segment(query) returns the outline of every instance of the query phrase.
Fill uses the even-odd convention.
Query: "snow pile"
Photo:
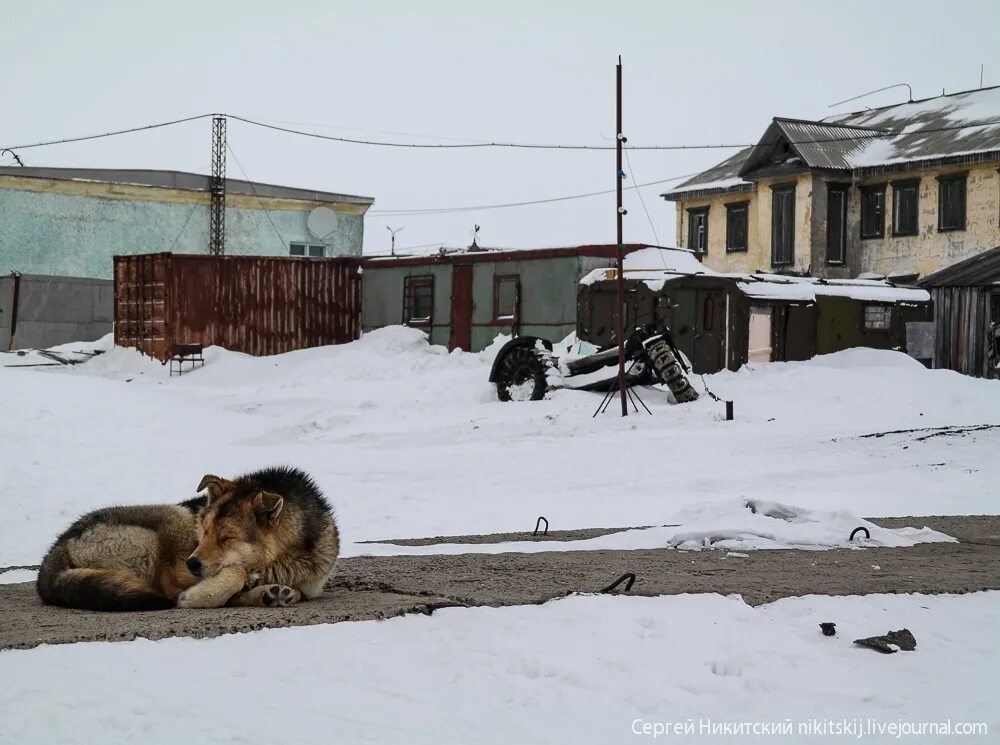
[[[955,596],[895,595],[790,598],[754,609],[735,597],[688,595],[660,597],[575,596],[537,606],[438,610],[433,616],[262,631],[204,640],[186,639],[50,646],[0,653],[1,743],[13,745],[69,745],[111,741],[163,745],[186,742],[391,743],[627,743],[653,741],[639,734],[645,724],[693,721],[694,732],[654,740],[712,745],[752,742],[857,741],[858,735],[810,737],[800,729],[817,721],[891,723],[982,722],[990,731],[977,737],[908,737],[916,742],[993,742],[1000,725],[995,686],[996,629],[1000,624],[1000,592]],[[885,656],[853,646],[853,639],[904,627],[914,631],[918,651]],[[699,732],[700,723],[792,723],[792,737],[753,737]],[[891,733],[866,735],[863,742],[900,743]],[[820,621],[835,621],[838,636],[824,637],[817,626]]]
[[[722,503],[686,511],[689,516],[668,540],[668,545],[684,549],[710,548],[740,550],[753,549],[821,549],[862,546],[871,547],[906,547],[925,542],[955,542],[954,538],[926,527],[892,529],[882,528],[847,511],[811,510],[770,501],[748,500],[740,504]],[[869,531],[870,539],[859,533],[853,542],[849,535],[859,526]]]
[[[921,438],[921,432],[863,439],[869,433],[1000,422],[1000,383],[929,369],[900,353],[859,348],[795,363],[755,364],[737,373],[723,372],[704,378],[712,391],[735,404],[735,421],[724,422],[724,408],[706,395],[692,404],[675,406],[661,387],[639,389],[652,414],[592,416],[602,394],[559,389],[538,403],[500,404],[488,379],[492,352],[469,354],[429,345],[421,332],[396,326],[367,334],[356,343],[257,358],[213,348],[206,351],[206,367],[170,378],[166,367],[132,350],[114,349],[80,366],[0,369],[0,437],[3,446],[0,501],[6,512],[0,527],[0,566],[37,564],[51,540],[81,513],[107,504],[173,502],[189,498],[204,473],[236,474],[271,464],[292,464],[312,473],[337,509],[345,543],[400,537],[530,531],[539,513],[548,516],[554,529],[663,525],[685,508],[747,500],[776,501],[809,510],[844,511],[857,516],[994,513],[1000,430]],[[691,382],[702,393],[705,385],[697,375]]]
[[[686,550],[717,549],[727,550],[786,549],[816,550],[838,548],[908,547],[924,542],[956,542],[953,537],[926,527],[882,528],[847,511],[814,510],[764,500],[729,500],[682,509],[668,519],[676,524],[627,530],[583,540],[520,541],[499,543],[443,543],[424,546],[401,546],[393,544],[356,544],[348,550],[359,555],[395,555],[489,553],[537,553],[551,551],[623,550],[670,548]],[[853,541],[849,538],[857,527],[866,528],[870,538],[859,532]]]

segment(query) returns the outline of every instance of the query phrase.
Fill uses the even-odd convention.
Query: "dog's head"
[[[280,495],[262,490],[253,484],[240,481],[232,481],[212,475],[205,475],[199,484],[198,491],[207,490],[208,501],[197,517],[198,545],[187,561],[188,569],[198,577],[214,576],[222,567],[241,566],[249,570],[267,563],[268,539],[279,523],[284,502]]]

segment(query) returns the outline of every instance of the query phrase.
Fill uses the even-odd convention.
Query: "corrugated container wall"
[[[210,256],[161,253],[114,257],[115,304],[115,344],[134,347],[162,361],[169,358],[174,344],[214,345],[257,356],[278,354],[298,349],[353,341],[360,336],[361,291],[360,261],[352,258],[308,259],[276,257]]]

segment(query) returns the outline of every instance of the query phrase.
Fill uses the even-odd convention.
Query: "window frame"
[[[847,252],[847,242],[848,228],[847,221],[849,209],[850,185],[845,183],[827,183],[827,222],[825,256],[825,264],[832,266],[846,266]],[[831,195],[835,193],[841,195],[841,215],[840,258],[831,258],[830,250],[831,242],[830,218],[831,212]]]
[[[416,275],[404,277],[403,294],[402,325],[418,328],[428,328],[433,326],[434,308],[434,275]],[[414,319],[414,290],[421,287],[430,287],[429,297],[430,303],[429,312],[424,321],[424,315]]]
[[[748,252],[749,236],[749,200],[725,203],[726,213],[726,253]],[[743,245],[739,246],[733,245],[732,225],[733,215],[742,211],[743,235]]]
[[[771,265],[775,267],[782,266],[793,266],[795,261],[795,225],[796,203],[796,182],[776,184],[771,186],[772,194],[771,227]],[[789,235],[788,256],[787,260],[779,261],[776,253],[777,245],[776,238],[777,234],[775,217],[778,202],[777,198],[780,194],[782,203],[786,194],[791,194],[790,234]]]
[[[493,274],[493,290],[492,325],[514,325],[519,323],[521,314],[521,297],[520,274]],[[515,286],[515,293],[511,316],[500,316],[500,291],[501,285],[506,282],[513,282]]]
[[[321,243],[311,243],[300,241],[289,242],[289,256],[296,258],[325,258],[326,245]],[[303,253],[297,254],[292,252],[295,247],[302,247]],[[317,248],[322,251],[318,256],[311,253],[313,248]]]
[[[912,236],[919,235],[919,216],[920,178],[893,181],[891,184],[893,189],[893,199],[891,233],[892,237]],[[900,230],[898,226],[899,205],[902,195],[912,190],[913,196],[913,224],[911,229]]]
[[[968,172],[962,172],[938,176],[938,232],[946,232],[965,231],[967,224],[967,184]],[[944,226],[944,204],[945,186],[954,183],[961,183],[961,224]]]
[[[709,216],[710,206],[687,208],[688,218],[688,250],[694,251],[697,254],[707,255],[709,244]],[[704,217],[704,249],[699,251],[695,245],[694,236],[694,217]]]
[[[860,186],[859,235],[861,240],[883,239],[885,237],[886,193],[886,183]],[[866,208],[867,198],[873,195],[878,195],[881,200],[881,208],[878,217],[878,227],[876,232],[865,233],[866,219]]]
[[[892,332],[893,310],[893,305],[890,303],[870,302],[864,304],[862,308],[861,321],[862,329],[863,333],[889,334]],[[884,311],[886,324],[885,328],[878,328],[869,326],[868,312],[873,309],[879,309]]]

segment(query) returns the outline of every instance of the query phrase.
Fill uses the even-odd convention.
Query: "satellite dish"
[[[311,234],[317,239],[322,241],[332,234],[336,230],[337,224],[337,215],[330,208],[321,206],[314,209],[307,215],[307,227]]]

